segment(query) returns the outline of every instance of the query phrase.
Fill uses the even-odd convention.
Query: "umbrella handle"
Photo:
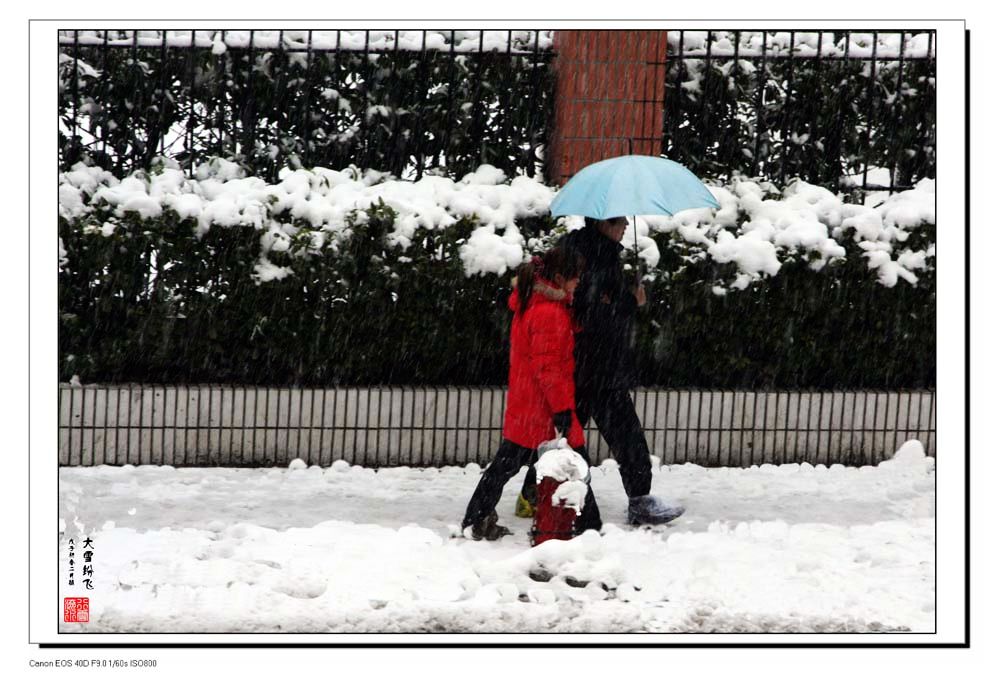
[[[633,215],[632,227],[633,231],[634,243],[635,267],[635,283],[637,287],[641,284],[642,274],[642,265],[639,256],[639,252],[637,242],[637,226],[636,221],[637,217]]]

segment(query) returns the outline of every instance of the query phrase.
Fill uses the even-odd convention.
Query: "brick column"
[[[662,153],[662,122],[665,81],[666,31],[654,30],[580,30],[555,32],[554,41],[556,53],[554,68],[556,79],[555,120],[547,158],[546,181],[563,183],[585,166],[600,160],[629,153],[629,139],[632,153],[656,156]]]

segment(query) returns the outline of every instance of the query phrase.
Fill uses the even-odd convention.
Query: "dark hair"
[[[607,223],[614,219],[623,218],[620,216],[616,217],[612,217],[607,219],[597,219],[589,217],[584,217],[584,228],[591,229],[598,229],[601,224]]]
[[[564,279],[568,280],[579,276],[585,267],[585,260],[581,253],[574,249],[566,249],[562,247],[555,247],[541,255],[536,255],[521,265],[517,271],[517,287],[520,304],[520,313],[525,311],[534,288],[536,276],[548,280],[553,280],[556,275],[561,275]]]

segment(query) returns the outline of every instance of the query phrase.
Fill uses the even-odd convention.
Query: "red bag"
[[[539,456],[536,468],[538,479],[535,510],[531,535],[531,545],[535,546],[550,539],[569,540],[575,536],[575,523],[580,511],[586,488],[584,481],[588,476],[587,466],[580,455],[571,450],[564,439],[545,442],[538,447]],[[577,482],[572,485],[573,504],[569,505],[562,495],[557,496],[557,491],[562,494],[560,487],[571,482]],[[550,456],[551,460],[543,460],[544,454],[554,451]]]
[[[577,514],[574,508],[566,506],[562,503],[554,504],[553,497],[559,486],[564,483],[550,477],[544,477],[538,485],[536,503],[531,540],[531,545],[535,546],[547,540],[553,539],[568,540],[574,537],[575,533],[574,525]]]

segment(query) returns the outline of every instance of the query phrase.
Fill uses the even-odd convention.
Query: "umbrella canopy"
[[[608,159],[587,166],[569,180],[552,201],[550,209],[553,216],[585,216],[602,220],[614,217],[641,215],[672,215],[683,210],[697,208],[719,208],[719,204],[700,180],[684,166],[668,159],[638,155],[627,155]]]

